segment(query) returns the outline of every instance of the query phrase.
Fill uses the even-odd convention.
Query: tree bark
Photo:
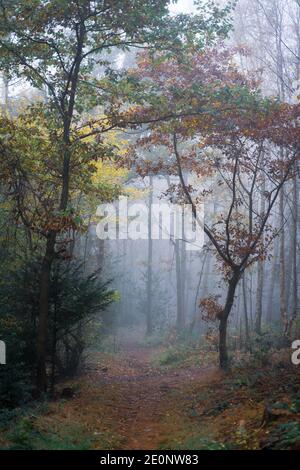
[[[298,173],[297,162],[295,165],[295,173],[293,183],[293,204],[294,208],[293,227],[293,283],[293,311],[292,322],[297,319],[298,307],[298,258],[297,260],[298,250],[297,242],[298,240],[298,202],[299,198],[298,183],[297,179],[298,177]]]
[[[280,223],[281,227],[280,244],[280,315],[282,323],[283,331],[283,337],[285,338],[287,334],[288,328],[288,320],[286,300],[286,276],[285,253],[285,238],[284,227],[285,223],[284,212],[284,196],[283,189],[281,189],[280,196]]]
[[[220,319],[219,328],[219,364],[221,369],[226,371],[228,369],[229,363],[227,344],[227,328],[228,318],[232,308],[234,301],[235,292],[241,275],[237,272],[235,272],[232,277],[229,281],[228,286],[227,296],[224,308]]]
[[[153,178],[151,175],[149,178],[150,189],[149,187],[148,220],[148,254],[147,277],[147,300],[146,323],[146,334],[149,335],[153,334],[153,328],[152,307],[152,278],[153,272],[152,274],[153,251],[153,243],[151,234],[152,232],[152,216],[151,209],[153,198]]]
[[[51,269],[52,264],[55,254],[54,247],[55,249],[56,233],[51,231],[47,239],[45,255],[42,262],[40,286],[39,311],[39,318],[37,332],[37,389],[38,395],[47,391],[47,377],[46,366],[48,322],[49,304]]]
[[[249,325],[248,312],[247,299],[246,286],[245,271],[242,280],[243,295],[244,309],[245,329],[246,348],[251,352],[251,345],[250,332]]]
[[[262,259],[258,261],[257,283],[256,298],[255,326],[255,332],[259,335],[261,335],[262,313],[263,301],[264,279],[264,260]],[[265,208],[265,198],[264,194],[265,190],[265,178],[263,178],[262,185],[262,191],[260,205],[260,213],[262,218],[264,216]]]
[[[220,319],[219,330],[219,364],[221,369],[226,370],[228,369],[228,361],[227,340],[227,322],[228,318],[223,317]]]
[[[208,252],[206,250],[204,257],[201,270],[199,276],[199,278],[196,291],[194,303],[193,315],[192,320],[190,326],[190,334],[192,334],[194,330],[198,316],[197,313],[198,313],[199,305],[198,306],[199,300],[199,294],[203,276],[204,270],[208,256],[207,257]]]
[[[185,321],[183,309],[183,293],[184,287],[183,289],[182,266],[182,251],[180,257],[180,241],[177,239],[175,242],[175,248],[174,246],[175,251],[176,269],[176,285],[177,311],[176,322],[177,332],[181,332],[185,325]]]
[[[278,295],[278,291],[275,287],[277,279],[277,275],[279,268],[278,264],[279,248],[279,240],[276,238],[274,241],[273,258],[271,270],[270,282],[269,287],[268,303],[267,308],[267,323],[271,324],[274,318],[274,293],[275,291],[277,296]],[[277,303],[278,305],[278,300]]]

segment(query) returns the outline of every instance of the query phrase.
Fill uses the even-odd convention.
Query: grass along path
[[[195,366],[193,360],[168,368],[159,367],[152,358],[162,351],[158,348],[144,347],[133,341],[122,342],[120,353],[114,354],[97,353],[88,365],[87,372],[79,378],[63,384],[75,390],[74,398],[67,400],[59,400],[46,404],[45,409],[27,412],[13,420],[9,428],[0,425],[0,444],[1,448],[64,449],[141,449],[145,450],[168,449],[216,449],[239,448],[247,449],[297,447],[300,442],[300,375],[298,369],[292,371],[285,365],[274,365],[271,369],[251,368],[237,369],[225,376],[214,367]],[[266,425],[262,425],[262,419],[267,399],[274,406],[273,417]]]

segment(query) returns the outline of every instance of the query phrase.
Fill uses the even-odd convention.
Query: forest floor
[[[0,427],[0,444],[1,448],[141,449],[145,450],[168,449],[222,449],[299,448],[300,438],[300,373],[279,363],[269,368],[237,368],[225,376],[214,366],[197,365],[193,360],[183,361],[168,367],[159,365],[155,359],[165,352],[162,347],[147,347],[134,340],[122,340],[119,352],[114,354],[96,353],[90,361],[87,370],[81,377],[60,385],[61,389],[69,387],[75,392],[73,398],[48,402],[43,409],[31,409],[12,423],[9,429]]]

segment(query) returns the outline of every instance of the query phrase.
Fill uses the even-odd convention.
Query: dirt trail
[[[64,429],[81,429],[85,437],[92,438],[94,449],[140,449],[145,450],[174,449],[181,445],[187,437],[195,432],[195,421],[190,417],[191,397],[195,391],[200,393],[201,388],[218,380],[218,372],[213,368],[201,368],[193,366],[164,369],[153,365],[153,356],[159,349],[140,346],[137,338],[127,340],[123,338],[120,345],[121,351],[117,354],[95,354],[89,364],[87,372],[79,379],[63,385],[74,387],[79,386],[74,398],[63,403],[59,402],[52,403],[49,412],[42,416],[39,421],[40,430],[58,432]],[[81,437],[77,437],[79,446]]]
[[[0,434],[0,444],[2,448],[39,449],[87,449],[116,450],[205,449],[210,450],[233,449],[299,449],[298,429],[300,417],[299,402],[299,391],[300,377],[291,366],[279,364],[274,370],[251,367],[237,368],[224,375],[215,367],[195,367],[195,363],[213,363],[212,356],[199,350],[186,357],[184,363],[173,368],[162,368],[155,365],[153,355],[163,353],[165,358],[176,357],[157,348],[142,347],[137,339],[124,341],[123,336],[120,352],[114,354],[94,353],[85,372],[79,377],[57,385],[56,400],[39,404],[9,421]],[[277,416],[262,425],[262,419],[265,415],[267,398],[272,407],[270,416]],[[68,399],[62,400],[62,391],[68,387]]]
[[[179,368],[172,370],[163,371],[159,368],[152,365],[152,358],[154,350],[150,348],[144,348],[133,342],[122,342],[121,351],[118,359],[113,359],[111,363],[93,372],[89,377],[94,383],[98,383],[101,389],[99,399],[102,403],[102,412],[104,416],[108,413],[112,424],[121,438],[121,448],[126,449],[140,449],[147,450],[156,449],[166,445],[170,440],[170,432],[178,441],[183,438],[186,430],[182,428],[182,404],[177,401],[182,397],[183,401],[187,398],[188,388],[197,381],[197,384],[206,384],[215,378],[216,372],[210,369],[190,368]]]
[[[162,368],[154,365],[153,356],[161,351],[157,348],[142,347],[137,338],[124,340],[123,335],[120,353],[114,354],[98,353],[91,358],[86,372],[80,378],[60,385],[62,387],[71,386],[75,391],[75,397],[65,401],[58,400],[50,404],[47,412],[41,414],[35,422],[41,432],[60,435],[64,441],[65,435],[71,437],[71,442],[78,448],[89,448],[110,450],[127,449],[157,450],[162,449],[212,449],[235,448],[256,449],[261,448],[260,443],[269,439],[270,425],[262,429],[261,420],[265,407],[265,397],[273,396],[273,402],[286,403],[288,397],[280,385],[291,382],[292,391],[299,388],[299,377],[291,374],[289,370],[282,369],[280,379],[266,371],[257,378],[257,369],[252,369],[252,387],[241,385],[240,379],[249,380],[249,370],[240,371],[238,376],[228,375],[224,381],[224,376],[214,367],[196,367],[193,361],[188,361],[183,365],[172,368]],[[283,414],[280,422],[284,423],[292,418]],[[275,428],[279,421],[274,421]]]

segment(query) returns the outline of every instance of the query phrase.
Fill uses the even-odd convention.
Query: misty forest
[[[0,449],[196,450],[283,449],[300,450],[300,174],[299,170],[300,62],[300,0],[67,0],[0,0],[0,73],[1,77],[0,164]]]

